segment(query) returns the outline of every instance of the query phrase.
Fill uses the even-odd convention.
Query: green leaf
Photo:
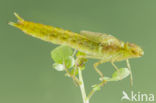
[[[76,76],[78,73],[78,68],[72,68],[71,73],[71,74]]]
[[[92,86],[94,91],[99,91],[101,89],[99,85],[96,84]]]
[[[108,77],[104,77],[103,80],[112,81],[118,81],[123,79],[130,75],[130,72],[128,68],[121,68],[119,69],[112,74],[112,78]]]
[[[74,57],[72,57],[73,53],[73,52],[72,48],[71,48],[67,46],[62,45],[62,46],[57,47],[53,50],[51,52],[51,56],[55,63],[60,64],[66,64],[64,65],[68,68],[71,68],[75,63]]]
[[[69,68],[73,67],[75,63],[75,61],[74,57],[70,56],[66,59],[65,58],[64,64],[65,62],[66,67]]]
[[[120,68],[119,70],[114,72],[112,75],[112,79],[117,80],[121,80],[127,77],[128,75],[129,77],[130,72],[128,68]]]

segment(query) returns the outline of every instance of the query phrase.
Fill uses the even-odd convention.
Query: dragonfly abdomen
[[[42,39],[42,40],[51,42],[55,44],[67,45],[73,48],[86,53],[91,54],[97,54],[99,51],[99,43],[97,43],[88,39],[84,36],[70,31],[61,29],[62,28],[58,28],[51,26],[45,25],[37,23],[30,22],[28,21],[27,21],[22,20],[18,21],[18,23],[11,23],[13,22],[9,23],[14,26],[15,26],[20,29],[27,34],[37,38]]]

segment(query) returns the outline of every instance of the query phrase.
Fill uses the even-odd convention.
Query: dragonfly
[[[114,62],[117,62],[125,60],[127,64],[127,68],[128,67],[131,74],[130,78],[131,82],[132,85],[133,83],[133,79],[130,65],[129,60],[131,58],[138,58],[142,56],[143,56],[144,52],[142,48],[136,44],[122,41],[111,35],[104,33],[102,33],[87,31],[84,30],[79,33],[71,32],[73,31],[65,30],[60,28],[42,24],[33,22],[27,21],[22,18],[16,13],[14,13],[18,20],[17,23],[13,22],[9,22],[10,25],[16,27],[21,30],[25,33],[29,35],[40,39],[46,41],[56,44],[62,45],[66,45],[85,54],[81,56],[85,58],[97,59],[99,61],[93,64],[94,68],[96,71],[100,76],[102,78],[104,77],[103,73],[98,69],[98,65],[102,64],[103,63],[110,62],[117,71],[118,69]]]

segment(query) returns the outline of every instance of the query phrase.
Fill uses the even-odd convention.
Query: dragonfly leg
[[[104,77],[103,73],[97,68],[98,66],[99,65],[105,62],[102,60],[100,61],[99,61],[95,63],[94,62],[94,67],[95,71],[101,76],[102,79]]]
[[[111,62],[111,63],[116,70],[117,71],[119,72],[118,69],[119,71],[118,67],[113,63],[115,62]],[[121,80],[121,77],[120,78]]]
[[[132,87],[133,85],[133,77],[131,67],[128,59],[127,58],[126,63],[130,73],[130,83]]]
[[[111,62],[111,63],[116,70],[119,70],[117,66],[113,63],[115,62]]]

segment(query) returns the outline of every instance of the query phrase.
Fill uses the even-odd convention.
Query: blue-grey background
[[[57,72],[52,67],[53,60],[52,62],[50,55],[50,51],[56,47],[56,45],[46,42],[40,40],[24,34],[24,33],[17,29],[8,25],[8,21],[17,21],[12,12],[16,12],[26,20],[37,22],[67,29],[76,32],[80,32],[80,30],[88,30],[98,32],[103,32],[111,34],[124,41],[127,41],[135,43],[141,46],[144,50],[145,54],[142,58],[130,60],[134,78],[134,85],[132,88],[129,83],[129,77],[121,81],[109,83],[93,96],[90,103],[121,103],[120,99],[122,95],[122,91],[125,90],[129,95],[130,91],[145,93],[151,93],[156,94],[156,84],[155,80],[156,66],[155,60],[156,54],[156,4],[156,0],[0,0],[0,103],[82,103],[82,100],[79,88],[75,86],[71,79],[64,76],[64,72]],[[98,82],[98,75],[94,70],[92,64],[97,60],[89,60],[83,73],[87,94],[91,89],[91,85],[92,85]],[[99,66],[104,74],[110,77],[114,70],[110,63],[106,63]],[[120,63],[115,63],[120,67],[125,67],[125,61]]]

